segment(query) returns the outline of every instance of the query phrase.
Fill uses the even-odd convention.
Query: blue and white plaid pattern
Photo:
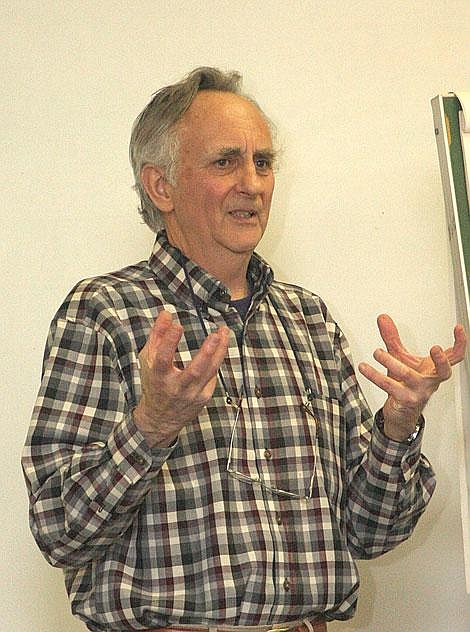
[[[63,568],[73,610],[93,631],[122,630],[185,624],[265,625],[300,619],[322,611],[332,620],[352,617],[357,599],[358,577],[353,559],[378,556],[408,537],[434,490],[433,471],[420,453],[421,433],[410,447],[387,440],[374,422],[357,383],[344,336],[318,297],[299,287],[274,281],[269,267],[257,254],[252,257],[248,277],[255,294],[244,326],[224,286],[169,245],[164,232],[159,234],[150,260],[80,283],[71,291],[52,322],[45,355],[42,381],[22,461],[30,495],[32,532],[49,563]],[[182,368],[200,347],[204,336],[182,266],[184,260],[208,331],[227,324],[233,332],[222,372],[230,394],[236,396],[244,383],[245,394],[231,455],[238,471],[304,497],[313,477],[312,498],[287,498],[228,474],[226,467],[234,410],[226,404],[221,383],[201,415],[181,431],[175,447],[150,449],[133,423],[132,412],[140,397],[138,354],[160,309],[167,309],[185,330],[175,361]],[[301,408],[306,396],[301,371],[308,371],[314,393],[311,416]],[[279,317],[280,310],[295,343],[300,366]],[[235,337],[244,327],[242,353]]]

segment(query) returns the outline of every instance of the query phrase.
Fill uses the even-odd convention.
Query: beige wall
[[[1,94],[6,106],[1,135],[5,148],[2,234],[2,396],[1,520],[0,628],[20,632],[70,632],[84,629],[69,613],[60,570],[49,568],[35,547],[27,527],[26,498],[18,461],[40,375],[41,356],[49,321],[66,292],[79,279],[145,258],[153,242],[150,232],[139,223],[126,150],[131,121],[158,87],[179,77],[195,65],[207,64],[242,70],[246,85],[278,124],[284,150],[270,229],[259,250],[272,261],[279,277],[301,284],[321,294],[349,336],[356,361],[369,358],[379,342],[374,317],[385,310],[394,316],[409,347],[424,353],[433,342],[449,343],[455,313],[451,265],[429,99],[437,93],[455,89],[470,89],[470,3],[466,0],[288,2],[284,1],[169,0],[78,2],[6,1],[0,17],[7,30],[1,61],[7,62]],[[425,451],[438,471],[439,488],[413,539],[382,559],[361,564],[363,587],[356,621],[335,626],[331,630],[469,632],[470,600],[465,591],[458,477],[456,416],[453,385],[447,383],[428,409]],[[377,407],[383,398],[374,388],[364,385],[372,406]]]

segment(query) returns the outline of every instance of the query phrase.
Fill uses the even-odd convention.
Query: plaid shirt
[[[78,284],[67,297],[51,325],[44,361],[43,377],[22,462],[30,494],[32,532],[49,563],[63,568],[73,610],[92,630],[125,630],[183,624],[257,625],[284,622],[323,613],[332,620],[352,617],[357,599],[358,577],[354,559],[378,556],[408,537],[434,490],[433,470],[420,454],[421,435],[409,446],[388,440],[373,419],[358,386],[344,336],[318,297],[299,287],[274,281],[270,267],[255,253],[247,271],[254,296],[245,323],[231,305],[226,288],[168,244],[164,231],[158,235],[150,260]],[[211,402],[168,449],[149,448],[133,421],[132,412],[141,395],[138,355],[161,308],[170,311],[184,329],[175,363],[182,368],[200,347],[205,335],[198,315],[202,316],[208,332],[225,323],[233,332],[221,372],[229,393],[235,398],[245,391],[236,426],[234,409],[227,404],[220,379]],[[226,468],[232,438],[232,466],[240,475],[232,476]],[[306,409],[306,381],[312,388],[309,414]],[[292,496],[273,493],[270,487],[288,491]]]

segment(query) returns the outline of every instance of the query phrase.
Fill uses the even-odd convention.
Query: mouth
[[[257,211],[251,210],[236,209],[231,211],[228,214],[235,218],[240,219],[249,219],[257,215]]]

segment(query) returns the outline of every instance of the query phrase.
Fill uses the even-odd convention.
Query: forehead
[[[272,140],[269,127],[263,115],[257,106],[241,96],[226,92],[206,91],[200,91],[180,121],[180,139],[187,142],[197,142],[205,145],[247,143],[266,148],[272,148]]]

